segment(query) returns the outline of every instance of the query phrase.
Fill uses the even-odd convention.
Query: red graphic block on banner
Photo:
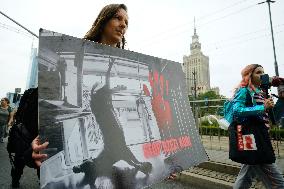
[[[169,85],[168,84],[168,80],[165,80],[163,75],[158,73],[159,72],[155,71],[153,72],[149,72],[149,81],[153,92],[152,95],[152,107],[159,127],[162,127],[166,125],[172,125],[172,116],[170,104],[168,100],[166,100],[169,94],[168,89]],[[145,95],[148,91],[147,88],[143,87]]]

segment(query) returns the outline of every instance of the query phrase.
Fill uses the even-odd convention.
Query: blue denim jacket
[[[250,116],[261,116],[265,113],[265,109],[264,105],[257,105],[253,97],[255,93],[255,92],[247,87],[243,87],[239,89],[235,95],[233,101],[233,116],[236,117],[241,117],[239,118]],[[246,107],[247,94],[248,92],[251,97],[252,102],[253,106],[251,107]],[[261,90],[257,89],[256,88],[256,92],[258,92]]]

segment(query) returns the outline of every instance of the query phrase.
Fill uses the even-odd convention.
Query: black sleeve
[[[284,117],[284,100],[283,98],[279,98],[273,109],[274,113],[275,121],[278,122],[280,121],[281,117]]]
[[[33,151],[31,146],[29,149],[24,152],[24,160],[26,165],[31,168],[38,168],[36,164],[35,163],[34,159],[32,157],[32,153]]]

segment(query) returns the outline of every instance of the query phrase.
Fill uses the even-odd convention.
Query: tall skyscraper
[[[183,69],[185,73],[187,89],[189,95],[198,95],[198,94],[206,92],[210,90],[210,78],[209,61],[209,57],[204,55],[201,50],[201,43],[199,42],[199,38],[196,32],[196,29],[194,25],[194,34],[192,37],[192,42],[190,46],[191,54],[188,56],[185,55],[183,58]]]
[[[30,64],[28,72],[26,88],[28,89],[29,88],[34,88],[38,86],[38,70],[37,53],[37,48],[32,48],[32,50],[30,60]]]

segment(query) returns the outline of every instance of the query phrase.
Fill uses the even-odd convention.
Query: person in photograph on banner
[[[174,173],[198,164],[207,160],[207,156],[200,140],[184,88],[182,67],[178,63],[149,56],[129,51],[123,50],[126,41],[124,35],[128,27],[127,7],[122,4],[112,4],[104,7],[83,40],[43,29],[40,30],[39,47],[39,133],[42,143],[48,138],[49,145],[40,155],[36,148],[41,147],[39,139],[33,143],[35,161],[41,165],[41,188],[47,189],[64,188],[142,188],[158,182]],[[49,155],[46,160],[44,154]]]
[[[104,148],[102,152],[96,158],[91,161],[86,161],[81,165],[73,168],[74,172],[84,172],[86,178],[89,178],[88,184],[96,179],[96,177],[101,176],[112,177],[111,173],[114,168],[113,166],[116,162],[121,161],[125,161],[129,165],[134,167],[136,169],[132,170],[133,178],[139,170],[148,176],[152,168],[152,164],[149,162],[139,162],[127,146],[121,124],[118,119],[112,103],[112,96],[113,92],[110,88],[110,72],[112,68],[114,63],[114,59],[111,59],[109,63],[107,72],[106,73],[106,77],[105,85],[101,87],[100,83],[96,83],[92,88],[91,93],[91,97],[90,106],[93,113],[99,126],[103,136]],[[123,178],[119,178],[119,174],[116,175],[116,182],[120,182]],[[89,171],[89,169],[84,168],[88,166],[93,167],[93,171]],[[106,173],[104,174],[96,174],[96,172]],[[118,174],[120,170],[116,170]]]

